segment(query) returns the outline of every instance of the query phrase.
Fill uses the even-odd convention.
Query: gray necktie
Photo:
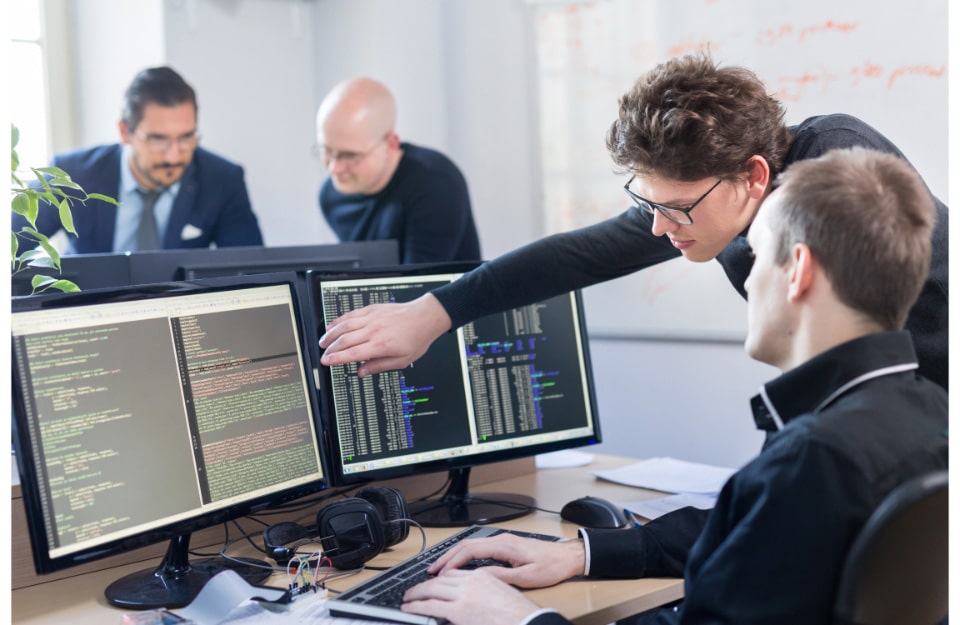
[[[140,220],[137,230],[136,238],[137,250],[155,250],[161,248],[157,225],[153,209],[157,199],[164,190],[161,186],[154,190],[149,190],[138,188],[137,191],[142,199],[142,208]]]

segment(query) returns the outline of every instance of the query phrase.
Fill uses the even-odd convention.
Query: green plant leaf
[[[18,193],[12,198],[11,205],[13,212],[25,216],[29,214],[30,210],[30,200],[27,193]]]
[[[16,273],[28,266],[47,268],[61,272],[60,255],[47,236],[37,230],[36,222],[41,202],[56,208],[63,229],[73,235],[77,235],[72,208],[75,202],[85,204],[87,200],[93,199],[118,205],[118,200],[102,194],[89,194],[61,168],[49,166],[28,169],[38,181],[35,185],[32,181],[28,187],[17,175],[20,162],[16,149],[20,137],[18,128],[11,123],[11,204],[13,212],[24,216],[31,224],[11,233],[11,258],[12,272]],[[32,278],[33,293],[52,289],[67,292],[80,291],[79,287],[71,281],[49,276],[38,275]]]
[[[68,177],[54,177],[49,180],[49,184],[53,186],[60,187],[66,187],[83,191],[81,186],[73,181]]]
[[[72,213],[68,199],[63,199],[59,207],[59,215],[61,223],[64,229],[71,234],[76,235],[78,234],[75,228]]]
[[[70,179],[70,176],[67,172],[60,168],[51,166],[41,167],[31,168],[36,172],[47,174],[55,178],[63,178]]]
[[[43,199],[46,204],[54,206],[58,206],[58,202],[56,194],[52,191],[38,191],[34,189],[30,189],[25,191],[25,193],[35,193],[39,199]]]
[[[30,170],[46,192],[50,192],[53,190],[49,183],[47,176],[45,176],[38,170],[34,168]]]
[[[44,291],[52,289],[56,289],[65,292],[76,292],[80,291],[79,287],[71,281],[42,275],[35,275],[31,280],[33,292]]]
[[[112,197],[97,193],[87,193],[87,199],[94,199],[104,201],[115,205],[119,205],[118,201]]]
[[[31,280],[31,284],[35,292],[39,288],[40,288],[53,283],[57,279],[47,276],[36,274]]]
[[[58,279],[47,276],[35,275],[31,282],[33,288],[33,292],[44,291],[52,289],[56,289],[65,292],[77,292],[81,290],[76,284],[71,281],[62,279]]]
[[[49,287],[54,288],[64,292],[78,292],[81,290],[79,286],[73,282],[69,280],[64,279],[59,279]]]
[[[38,231],[35,227],[26,226],[21,229],[19,233],[22,237],[34,242],[38,241],[44,235]]]
[[[21,264],[22,264],[34,267],[40,267],[53,268],[54,266],[48,255],[41,249],[32,249],[24,252],[20,257]]]
[[[29,190],[25,192],[28,202],[28,210],[25,216],[33,227],[36,228],[36,220],[39,212],[38,195],[35,191]]]
[[[43,236],[38,242],[40,246],[47,254],[50,258],[53,267],[59,271],[60,269],[60,257],[59,253],[53,245],[51,244],[46,236]]]

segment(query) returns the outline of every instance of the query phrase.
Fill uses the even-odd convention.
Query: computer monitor
[[[342,484],[448,470],[451,485],[440,499],[409,503],[412,517],[423,525],[448,526],[495,522],[529,513],[536,503],[529,497],[510,493],[470,495],[469,474],[472,466],[601,442],[581,295],[574,291],[537,303],[480,319],[439,337],[413,367],[358,378],[356,364],[322,368],[321,404],[330,441],[331,478]],[[307,275],[321,327],[344,313],[372,303],[407,302],[460,276],[463,265],[451,268],[406,266],[389,271],[343,275]]]
[[[302,320],[291,274],[220,279],[214,287],[202,283],[154,285],[13,300],[11,319],[13,354],[13,434],[36,572],[47,573],[169,539],[166,556],[157,568],[136,572],[111,584],[104,593],[111,603],[126,608],[179,607],[189,603],[209,578],[224,569],[233,569],[253,583],[272,573],[265,562],[219,558],[189,560],[190,533],[319,491],[328,485],[322,457],[314,387],[302,342]]]
[[[193,279],[291,271],[324,270],[344,270],[397,264],[399,260],[398,242],[394,240],[381,240],[298,246],[284,246],[272,247],[254,246],[129,252],[131,285]]]
[[[60,259],[61,266],[59,273],[55,268],[28,266],[11,276],[11,294],[15,296],[24,296],[33,294],[32,281],[35,275],[40,275],[72,281],[82,290],[86,290],[130,285],[130,276],[129,257],[124,254],[102,253],[104,254],[89,254],[63,255]]]
[[[84,290],[207,278],[293,271],[322,270],[343,270],[396,265],[399,261],[398,243],[394,240],[379,240],[298,246],[279,246],[273,247],[255,246],[137,251],[109,253],[62,255],[60,272],[52,268],[42,267],[26,267],[12,276],[12,296],[30,296],[33,291],[31,281],[36,274],[71,280]]]

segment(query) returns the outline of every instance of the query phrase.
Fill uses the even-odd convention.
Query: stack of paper
[[[691,506],[703,509],[712,508],[723,485],[735,471],[735,469],[678,460],[671,458],[653,458],[615,469],[593,472],[598,478],[630,486],[667,492],[677,494],[659,499],[622,502],[624,508],[644,518],[652,519],[674,510],[687,506]]]

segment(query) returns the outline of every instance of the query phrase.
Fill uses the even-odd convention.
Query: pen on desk
[[[625,508],[624,507],[623,511],[628,521],[632,527],[641,527],[642,525],[637,519],[637,515],[633,512]]]

